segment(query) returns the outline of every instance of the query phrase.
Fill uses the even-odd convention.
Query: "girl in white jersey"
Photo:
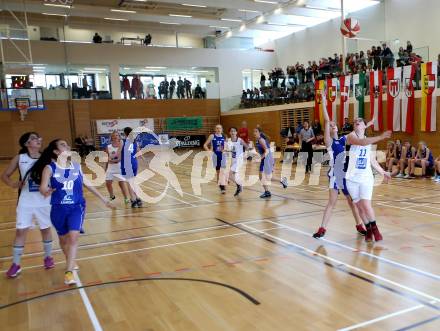
[[[24,134],[20,137],[19,142],[21,149],[18,155],[14,157],[2,175],[2,181],[12,188],[19,189],[19,197],[17,207],[17,213],[16,234],[13,249],[13,262],[6,274],[8,278],[14,278],[21,272],[20,261],[23,253],[27,232],[32,226],[32,222],[35,217],[38,222],[42,236],[44,249],[44,268],[49,269],[54,267],[54,261],[51,256],[52,246],[52,242],[50,214],[51,208],[50,203],[50,199],[46,198],[39,193],[39,186],[34,183],[30,178],[29,171],[40,156],[40,151],[42,140],[36,132],[29,132]],[[12,176],[17,169],[19,170],[20,178],[18,182],[12,179]]]
[[[114,180],[118,181],[121,191],[123,194],[125,203],[128,204],[130,200],[127,196],[124,190],[123,183],[123,178],[121,175],[120,157],[119,150],[121,144],[121,140],[120,136],[118,132],[114,132],[111,136],[111,144],[108,145],[106,149],[109,159],[107,166],[106,175],[106,186],[110,196],[110,200],[114,200],[115,197],[112,184]]]
[[[383,239],[381,234],[377,226],[375,214],[371,204],[374,181],[373,168],[384,177],[386,183],[391,179],[390,173],[384,171],[377,161],[375,155],[372,155],[371,145],[363,146],[351,144],[349,158],[349,163],[346,176],[347,182],[347,188],[353,201],[357,206],[362,219],[363,219],[367,229],[365,240],[370,243],[372,240],[379,241]],[[347,136],[350,144],[350,138],[355,139],[361,139],[365,137],[365,131],[367,127],[366,122],[361,118],[357,118],[354,124],[354,131]]]
[[[233,127],[229,129],[230,138],[227,142],[226,146],[226,150],[231,153],[231,165],[229,178],[236,183],[237,188],[236,189],[234,196],[238,196],[242,192],[242,188],[240,176],[240,172],[243,165],[243,160],[244,154],[243,150],[248,148],[246,142],[237,136],[237,128]]]

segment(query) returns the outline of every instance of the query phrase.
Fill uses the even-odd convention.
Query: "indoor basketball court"
[[[341,330],[440,330],[440,152],[437,120],[440,49],[436,37],[422,27],[437,30],[437,1],[381,0],[220,1],[194,0],[187,4],[176,1],[1,0],[0,126],[3,141],[0,147],[0,330]]]

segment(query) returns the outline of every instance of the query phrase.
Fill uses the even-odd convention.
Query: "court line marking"
[[[78,250],[101,247],[110,246],[116,244],[118,244],[135,241],[141,241],[147,239],[152,239],[157,238],[168,237],[179,234],[184,234],[202,232],[213,229],[217,229],[231,227],[227,225],[214,225],[212,226],[192,229],[162,233],[151,235],[139,236],[132,238],[121,239],[117,240],[113,240],[106,242],[90,244],[84,244],[78,247]],[[45,252],[41,251],[37,252],[25,254],[22,255],[23,258],[28,257],[41,256]],[[261,222],[261,220],[253,220],[242,222],[236,224],[249,223],[254,223]],[[4,257],[0,257],[0,261],[6,261],[12,259],[12,256],[8,256]],[[56,253],[62,252],[62,249],[55,249],[51,252]]]
[[[425,307],[427,307],[423,305],[417,305],[412,307],[400,310],[374,319],[363,322],[343,328],[337,330],[339,331],[348,331],[352,330],[366,326],[394,317],[408,313]]]
[[[318,239],[340,247],[362,255],[368,256],[387,263],[401,267],[405,269],[411,270],[424,275],[435,279],[440,281],[440,275],[434,274],[414,267],[404,264],[382,257],[351,247],[347,245],[323,238]],[[290,226],[268,220],[262,220],[265,222],[278,225],[288,230],[302,234],[308,237],[312,237],[312,233],[309,233]]]
[[[165,197],[167,197],[183,203],[184,203],[193,207],[197,206],[191,203],[180,199],[170,195],[171,194],[165,193]],[[164,193],[154,189],[147,186],[144,185],[146,184],[141,184],[140,186],[146,189],[153,191],[157,193]]]
[[[368,271],[354,266],[334,258],[319,253],[300,245],[276,236],[274,236],[264,231],[262,231],[246,225],[245,223],[241,225],[257,232],[278,240],[287,244],[303,250],[304,251],[314,256],[318,256],[324,259],[335,263],[339,266],[343,266],[347,268],[358,272],[359,273],[364,274],[373,278],[377,278],[383,282],[388,283],[412,293],[416,294],[427,299],[434,301],[435,303],[440,302],[440,298],[438,298],[418,290],[409,287]],[[270,229],[265,230],[269,231]]]
[[[189,193],[186,192],[182,190],[183,194],[185,194],[199,199],[208,202],[213,203],[215,202],[206,198]],[[147,181],[150,182],[160,186],[165,187],[164,185],[155,181],[151,180]],[[177,192],[177,191],[173,186],[172,188]]]
[[[408,208],[409,207],[404,207],[404,208],[396,206],[390,205],[384,203],[380,203],[379,201],[378,205],[391,208],[408,211],[411,211],[426,214],[433,216],[440,217],[440,214],[436,214],[424,211],[417,210]]]
[[[82,288],[79,289],[79,293],[86,309],[90,320],[92,324],[95,331],[103,331],[103,329],[98,319],[95,311],[82,284],[79,276],[77,272],[75,270],[74,272],[74,276],[77,282],[77,286]]]
[[[111,256],[143,251],[161,248],[170,247],[187,244],[206,241],[210,240],[217,239],[232,237],[248,234],[244,232],[238,232],[240,233],[219,236],[209,237],[186,241],[176,242],[172,243],[140,248],[138,249],[124,250],[117,252],[102,254],[89,256],[75,259],[77,261],[81,261],[95,259],[103,257],[107,257]],[[29,266],[20,268],[23,270],[39,268],[43,268],[41,264],[37,265]],[[65,261],[61,261],[54,264],[65,264]],[[278,227],[274,227],[266,230],[273,230],[278,229]],[[5,269],[0,272],[5,272],[8,270]]]

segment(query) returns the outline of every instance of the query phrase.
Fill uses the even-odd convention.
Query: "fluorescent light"
[[[181,25],[181,23],[169,22],[159,22],[160,24],[175,25]]]
[[[318,10],[325,11],[339,12],[341,10],[339,9],[326,7],[322,7],[307,5],[303,6],[308,9]]]
[[[232,35],[232,31],[228,31],[226,34],[226,38],[230,38]]]
[[[219,26],[208,26],[211,28],[226,29],[231,29],[229,27]]]
[[[254,2],[261,3],[273,4],[277,4],[279,3],[274,1],[260,0],[254,0]]]
[[[193,73],[207,73],[210,71],[204,70],[194,70]]]
[[[105,68],[85,68],[82,70],[90,70],[97,71],[108,70]]]
[[[56,7],[68,8],[72,8],[74,7],[70,5],[56,4],[50,4],[46,3],[43,5],[47,6]]]
[[[242,9],[238,9],[238,11],[243,12],[258,13],[260,12],[255,10]]]
[[[44,12],[41,14],[51,16],[61,16],[66,17],[69,15],[63,14],[50,13],[46,13]]]
[[[153,69],[143,70],[143,69],[139,71],[144,72],[159,72],[162,70],[158,69]]]
[[[259,16],[256,22],[257,23],[263,23],[265,19],[263,15],[262,15],[260,16]]]
[[[33,69],[36,70],[44,70],[45,68],[46,67],[34,66]]]
[[[288,26],[288,24],[282,23],[267,22],[266,24],[274,26]]]
[[[192,4],[191,4],[184,3],[180,5],[184,6],[195,7],[203,8],[205,8],[208,6],[204,5],[200,5]]]
[[[276,14],[281,14],[282,12],[282,8],[278,8],[273,12]]]
[[[103,19],[107,20],[120,21],[128,21],[128,19],[118,18],[109,18],[107,17]]]
[[[242,31],[244,31],[246,27],[245,24],[243,24],[241,25],[239,30]]]
[[[240,19],[223,18],[222,18],[219,20],[225,21],[238,22],[242,22],[242,20]]]
[[[125,70],[131,70],[131,68],[127,67],[122,68]]]
[[[126,13],[136,13],[136,11],[130,10],[113,9],[109,9],[113,12],[117,12]]]
[[[72,43],[77,43],[86,44],[90,44],[93,42],[89,41],[80,41],[66,40],[62,40],[59,42]]]
[[[167,69],[167,67],[159,66],[148,66],[144,68],[148,69]]]
[[[190,18],[193,16],[189,15],[174,14],[169,14],[169,16],[174,17],[179,17]]]

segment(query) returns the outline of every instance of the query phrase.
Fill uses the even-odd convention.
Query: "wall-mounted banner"
[[[154,119],[150,118],[145,119],[114,119],[96,120],[97,134],[110,134],[117,130],[120,133],[122,133],[125,127],[130,127],[133,129],[140,127],[145,127],[153,131],[154,131]]]
[[[187,148],[202,147],[206,140],[206,137],[203,135],[188,135],[184,136],[176,136],[172,138],[176,138],[179,142],[179,147],[183,148]]]
[[[202,117],[198,116],[196,117],[181,117],[167,118],[166,121],[166,130],[169,131],[179,131],[190,130],[199,129],[203,127],[203,121]]]

